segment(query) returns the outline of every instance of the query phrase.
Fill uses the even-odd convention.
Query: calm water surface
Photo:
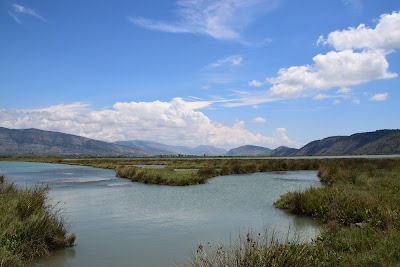
[[[239,232],[244,233],[251,229],[256,232],[263,231],[264,226],[284,236],[289,228],[310,240],[319,232],[319,226],[312,220],[291,215],[273,207],[273,203],[282,194],[288,191],[305,189],[311,186],[320,186],[316,172],[310,171],[283,172],[225,176],[212,179],[205,185],[181,187],[146,185],[115,177],[114,171],[87,167],[40,163],[8,162],[0,162],[0,174],[5,174],[7,179],[25,187],[39,183],[51,184],[50,201],[62,210],[62,214],[70,224],[69,229],[77,235],[77,244],[74,248],[60,250],[49,258],[39,259],[33,266],[137,266],[141,267],[174,266],[174,262],[183,262],[189,258],[199,242],[218,241],[227,242]]]

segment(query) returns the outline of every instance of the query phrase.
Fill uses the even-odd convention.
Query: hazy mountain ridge
[[[333,136],[311,142],[299,149],[284,147],[279,147],[273,150],[266,148],[254,146],[244,146],[232,149],[226,153],[230,156],[293,156],[316,155],[342,155],[383,154],[400,154],[400,130],[380,130],[372,132],[358,133],[348,136]]]
[[[278,156],[276,157],[283,156],[291,156],[296,154],[298,150],[299,149],[293,148],[292,148],[284,146],[281,146],[277,148],[272,150],[271,156]]]
[[[246,146],[242,146],[229,150],[226,154],[226,156],[269,156],[272,154],[272,150],[268,148],[259,146],[249,145],[244,145]]]
[[[265,147],[247,145],[235,148],[228,151],[211,146],[201,145],[193,148],[185,146],[173,146],[151,141],[121,141],[113,143],[109,143],[69,134],[33,129],[9,129],[0,127],[0,155],[99,155],[148,156],[167,155],[232,156],[291,156],[314,155],[351,155],[374,154],[400,154],[400,130],[380,130],[373,132],[359,133],[348,136],[333,136],[311,142],[299,149],[282,146],[272,150]]]
[[[288,147],[284,146],[281,146],[275,149],[270,149],[265,147],[249,145],[245,145],[240,147],[229,150],[226,154],[226,156],[255,156],[259,157],[268,156],[291,156],[296,154],[298,150],[298,149]]]
[[[314,141],[299,149],[296,153],[296,155],[347,155],[370,154],[395,154],[400,153],[400,130],[379,130],[374,132],[358,133],[348,136],[337,136],[329,137],[319,140]]]
[[[126,146],[134,148],[138,147],[139,148],[160,152],[159,155],[196,155],[200,156],[204,155],[211,156],[218,156],[225,155],[227,151],[223,149],[217,148],[213,146],[201,145],[193,148],[185,146],[173,146],[151,141],[135,140],[129,141],[118,141],[114,143],[117,144]]]
[[[148,155],[147,151],[139,149],[135,149],[118,145],[74,135],[56,132],[47,131],[35,129],[9,129],[0,127],[0,154],[3,155],[59,155],[126,155],[137,156]]]

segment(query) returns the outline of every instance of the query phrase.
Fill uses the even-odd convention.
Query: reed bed
[[[222,244],[218,241],[214,246],[209,243],[205,244],[199,243],[196,251],[188,262],[181,265],[183,267],[248,267],[256,267],[260,266],[267,267],[285,266],[300,267],[308,266],[313,260],[312,255],[313,251],[313,247],[306,243],[302,242],[300,237],[290,238],[288,236],[282,240],[276,237],[274,233],[271,233],[266,229],[264,233],[254,234],[251,230],[244,236],[239,235],[227,245]]]
[[[75,235],[67,236],[67,230],[63,219],[57,209],[47,204],[47,194],[50,187],[44,186],[37,186],[22,189],[11,183],[5,181],[4,176],[0,176],[0,266],[5,267],[24,266],[35,257],[47,255],[53,250],[68,246],[72,246],[75,241]]]

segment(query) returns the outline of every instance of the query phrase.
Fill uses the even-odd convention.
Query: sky
[[[150,140],[172,145],[211,145],[227,149],[244,145],[257,145],[272,148],[286,146],[299,148],[311,141],[337,135],[349,135],[360,132],[400,128],[400,0],[338,0],[156,0],[140,1],[120,0],[108,1],[0,0],[0,127],[20,129],[31,128],[63,132],[111,142],[125,140]]]

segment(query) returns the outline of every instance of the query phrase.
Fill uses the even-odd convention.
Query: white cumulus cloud
[[[400,49],[400,12],[394,12],[391,14],[383,14],[375,28],[369,28],[364,24],[360,24],[357,28],[352,27],[341,31],[336,31],[329,33],[327,38],[325,39],[321,36],[318,41],[318,43],[328,44],[333,46],[337,50],[360,49],[380,49],[389,52],[395,49]]]
[[[260,81],[256,80],[251,80],[253,81],[248,82],[248,86],[255,87],[262,87],[260,86],[264,85],[264,83]]]
[[[377,50],[371,51],[364,51],[360,53],[356,53],[351,50],[346,50],[342,51],[331,51],[324,55],[319,54],[313,58],[314,65],[295,66],[285,69],[280,69],[277,77],[267,79],[272,85],[270,92],[271,96],[288,98],[293,97],[298,97],[305,94],[310,90],[323,90],[335,87],[341,87],[355,85],[373,80],[393,78],[398,75],[388,71],[389,64],[383,52]]]
[[[318,93],[323,90],[329,90],[337,87],[337,94],[348,94],[352,91],[347,87],[378,80],[395,78],[399,75],[390,71],[387,56],[400,48],[400,12],[394,12],[391,14],[382,14],[375,28],[370,28],[362,24],[355,28],[350,28],[340,31],[340,30],[329,33],[327,38],[320,36],[317,43],[321,44],[331,45],[335,50],[314,56],[312,64],[288,67],[280,69],[275,77],[270,77],[265,80],[271,85],[267,92],[267,97],[263,97],[264,101],[276,101],[288,98],[292,98],[312,96],[316,99],[322,99],[324,94]],[[353,0],[344,0],[345,4],[356,6],[361,2]],[[260,86],[265,83],[254,80],[248,83],[249,86]],[[245,100],[241,99],[242,104],[246,104]]]
[[[331,98],[331,96],[324,94],[318,94],[314,96],[313,99],[317,100],[321,100],[329,98]]]
[[[338,89],[337,93],[346,94],[350,93],[352,90],[350,88],[346,87],[342,87]]]
[[[387,100],[388,96],[388,93],[384,92],[386,93],[381,93],[373,95],[370,99],[372,101],[383,101]]]
[[[210,120],[206,115],[196,109],[207,106],[207,103],[186,102],[180,98],[176,98],[168,102],[157,101],[149,102],[117,102],[109,109],[92,110],[88,105],[77,103],[53,106],[39,109],[24,109],[16,110],[0,109],[0,126],[10,128],[34,128],[69,133],[106,141],[129,140],[152,140],[174,145],[184,145],[195,146],[201,144],[205,144],[228,148],[250,143],[271,147],[276,147],[282,145],[297,145],[297,143],[289,139],[286,134],[282,134],[282,130],[272,136],[268,136],[258,133],[250,132],[243,121],[238,121],[231,125],[227,125]]]
[[[266,119],[262,117],[257,117],[253,119],[250,121],[253,123],[265,123],[266,121]]]

